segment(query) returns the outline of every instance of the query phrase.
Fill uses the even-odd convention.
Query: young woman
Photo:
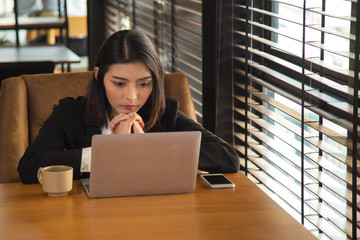
[[[164,74],[159,57],[152,43],[145,34],[137,30],[127,30],[114,33],[104,42],[98,54],[93,79],[86,97],[70,98],[61,99],[39,132],[38,136],[25,152],[18,165],[18,172],[22,183],[37,183],[37,169],[45,166],[58,164],[72,166],[74,170],[74,178],[80,178],[85,173],[90,171],[91,165],[90,157],[92,136],[96,134],[123,134],[176,131],[190,131],[194,130],[201,131],[202,135],[199,163],[199,170],[211,172],[237,172],[239,168],[239,162],[237,154],[233,148],[224,141],[211,133],[179,111],[178,103],[175,99],[165,98],[164,91]]]

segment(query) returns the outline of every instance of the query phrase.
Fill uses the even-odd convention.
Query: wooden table
[[[52,61],[58,64],[80,63],[80,57],[78,56],[72,51],[64,45],[50,45],[52,46],[46,45],[48,46],[32,46],[10,47],[0,47],[0,62],[25,62],[29,61],[33,62],[40,61]]]
[[[43,46],[32,46],[10,47],[0,47],[0,62],[4,62],[8,63],[15,62],[34,62],[51,61],[57,64],[61,64],[62,68],[62,72],[64,72],[64,64],[67,64],[68,68],[68,72],[70,72],[70,63],[80,63],[80,57],[67,47],[63,45],[45,45]]]
[[[79,181],[75,181],[73,189],[68,196],[55,198],[46,195],[39,184],[25,185],[18,183],[0,184],[0,239],[12,240],[33,239],[171,239],[183,239],[187,240],[200,239],[247,239],[277,239],[299,239],[303,240],[316,239],[313,235],[281,208],[242,173],[226,175],[236,184],[236,189],[210,189],[198,178],[197,187],[194,193],[186,194],[93,199],[88,198]]]

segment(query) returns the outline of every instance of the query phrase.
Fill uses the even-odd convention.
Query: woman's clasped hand
[[[141,117],[141,116],[134,112],[129,112],[131,113],[121,113],[117,115],[111,120],[110,125],[110,130],[111,130],[113,134],[121,134],[140,133],[144,133],[143,129],[145,125]]]

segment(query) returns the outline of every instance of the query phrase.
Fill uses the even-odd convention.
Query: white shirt
[[[91,166],[91,147],[86,147],[88,148],[83,148],[82,150],[81,165],[80,172],[90,172]],[[112,134],[112,131],[110,129],[110,123],[108,120],[108,127],[103,126],[101,129],[101,134],[104,135],[108,135]]]

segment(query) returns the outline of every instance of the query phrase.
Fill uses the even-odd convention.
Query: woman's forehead
[[[135,62],[133,63],[118,63],[110,65],[106,75],[110,76],[114,76],[127,79],[140,79],[152,77],[152,75],[148,68],[143,63],[139,62]]]

